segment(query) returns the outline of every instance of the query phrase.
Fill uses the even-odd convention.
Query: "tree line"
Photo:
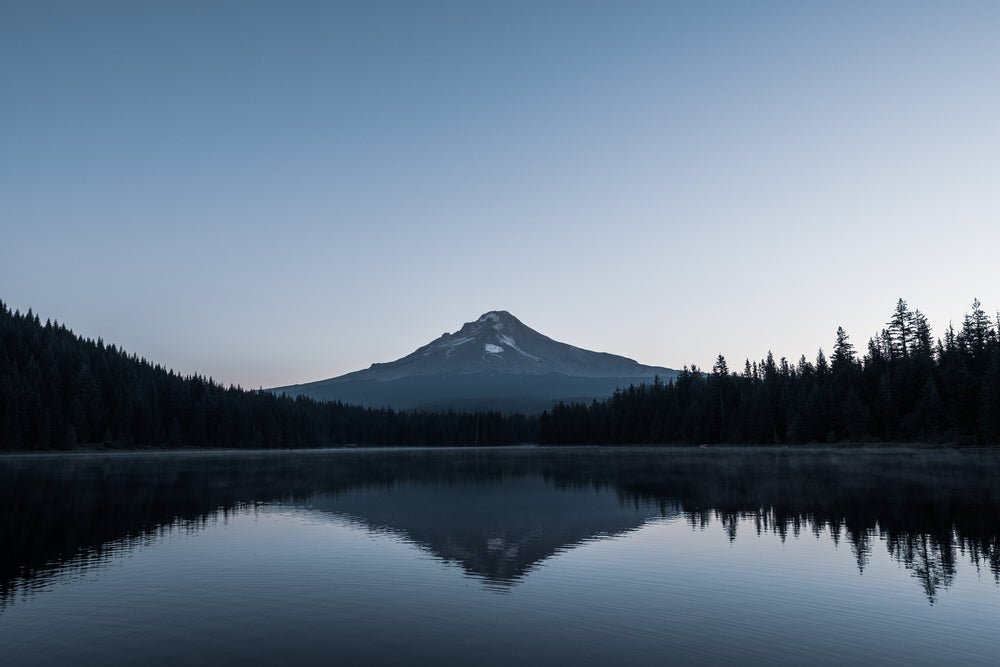
[[[396,411],[389,408],[368,408],[224,386],[198,375],[182,376],[112,345],[78,336],[63,325],[13,311],[0,301],[0,451],[69,450],[79,448],[308,448],[354,444],[377,445],[626,444],[630,443],[731,444],[904,441],[943,442],[971,445],[1000,444],[1000,315],[994,324],[977,299],[958,330],[951,326],[935,341],[925,316],[900,299],[884,328],[869,339],[866,350],[859,355],[845,330],[839,327],[829,359],[821,348],[814,361],[765,358],[733,373],[720,353],[710,373],[686,366],[674,381],[629,386],[603,401],[557,405],[539,415],[443,411]]]
[[[0,450],[15,451],[67,450],[81,448],[308,448],[355,444],[382,445],[423,445],[510,444],[537,440],[537,417],[488,411],[472,412],[401,412],[386,408],[376,409],[247,390],[234,386],[226,387],[198,375],[185,377],[101,341],[81,338],[61,324],[41,321],[37,314],[13,312],[0,301]]]
[[[940,442],[973,445],[1000,444],[1000,315],[995,325],[976,299],[958,331],[950,324],[943,337],[934,342],[927,318],[900,298],[886,326],[869,340],[865,352],[859,355],[844,328],[838,328],[830,358],[820,349],[814,362],[802,356],[796,364],[769,354],[757,363],[747,360],[741,372],[732,372],[721,353],[709,373],[687,366],[672,383],[659,382],[620,389],[609,399],[585,404],[559,404],[541,416],[539,442],[551,444],[693,443],[781,443],[903,441]]]

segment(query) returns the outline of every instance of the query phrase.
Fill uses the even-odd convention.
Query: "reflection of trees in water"
[[[850,526],[845,526],[845,534],[858,566],[859,572],[863,574],[865,568],[869,563],[872,552],[872,538],[874,534],[874,530],[853,528]]]
[[[810,514],[779,517],[771,507],[744,512],[709,510],[703,508],[687,509],[681,505],[675,508],[693,530],[703,530],[718,521],[730,542],[736,542],[739,525],[751,524],[757,536],[773,534],[785,541],[789,535],[799,538],[803,530],[808,530],[819,539],[825,531],[836,547],[846,539],[859,571],[863,574],[871,559],[875,539],[884,542],[889,555],[908,570],[920,583],[929,601],[935,603],[939,592],[953,584],[961,557],[966,557],[977,570],[988,569],[996,582],[1000,585],[1000,538],[995,535],[982,539],[962,535],[950,529],[935,533],[886,530],[875,524],[867,526],[850,523],[846,518],[823,519]]]
[[[906,566],[921,583],[925,593],[932,604],[936,599],[938,590],[950,586],[956,574],[956,552],[954,543],[939,542],[935,537],[930,537],[926,534],[912,535],[896,535],[887,539],[887,545],[891,555]]]
[[[237,454],[226,455],[74,456],[45,459],[5,458],[0,463],[0,609],[16,590],[29,590],[71,559],[91,568],[109,554],[136,548],[164,530],[193,530],[227,512],[269,502],[301,502],[318,493],[337,495],[356,488],[390,488],[401,482],[434,485],[500,481],[538,475],[558,488],[612,489],[627,503],[653,503],[664,515],[681,513],[692,528],[699,529],[719,520],[730,540],[737,540],[740,521],[748,521],[758,533],[771,532],[784,540],[805,530],[818,534],[827,530],[835,543],[845,539],[861,573],[870,563],[876,538],[886,543],[889,554],[912,572],[931,602],[954,581],[959,561],[966,558],[975,568],[986,568],[1000,584],[1000,467],[1000,453],[984,451],[870,450],[803,450],[774,448],[702,449],[530,449],[428,450]]]
[[[787,517],[779,520],[770,508],[749,512],[706,512],[702,510],[683,512],[687,522],[693,529],[704,529],[714,520],[720,523],[730,542],[736,542],[738,525],[750,523],[754,528],[756,535],[773,534],[785,541],[789,534],[799,539],[803,529],[808,529],[819,539],[825,531],[836,546],[846,539],[859,571],[863,574],[871,559],[874,539],[882,539],[890,556],[906,567],[920,583],[929,601],[935,603],[939,591],[948,587],[954,582],[959,554],[968,555],[971,564],[979,570],[984,566],[991,570],[995,580],[1000,584],[1000,563],[996,540],[986,546],[974,540],[964,538],[952,532],[935,535],[924,533],[889,533],[876,527],[858,529],[837,521],[825,522],[810,516]]]
[[[177,517],[170,522],[161,524],[144,532],[135,533],[131,530],[119,538],[91,546],[71,546],[67,541],[68,555],[17,565],[6,552],[2,560],[5,572],[16,572],[13,576],[0,578],[0,614],[9,603],[52,589],[56,581],[83,580],[115,561],[151,546],[156,542],[174,535],[193,535],[220,521],[226,521],[229,516],[249,511],[250,505],[243,503],[238,503],[231,507],[219,508],[191,519]],[[22,553],[16,546],[12,553]]]
[[[736,540],[740,521],[750,522],[759,534],[770,532],[784,540],[810,529],[815,535],[827,530],[835,543],[846,538],[861,573],[869,565],[876,539],[883,541],[891,557],[905,566],[920,583],[931,603],[955,580],[958,561],[966,557],[973,567],[988,569],[1000,585],[1000,490],[994,482],[1000,477],[1000,452],[985,450],[901,450],[897,449],[803,450],[783,448],[738,448],[715,450],[634,450],[612,469],[616,485],[627,494],[673,503],[693,529],[705,528],[713,519],[719,521],[730,541]]]

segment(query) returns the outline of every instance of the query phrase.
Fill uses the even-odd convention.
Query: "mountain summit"
[[[541,411],[560,401],[586,401],[611,395],[617,387],[652,381],[657,376],[666,381],[678,373],[668,368],[645,366],[625,357],[586,350],[555,341],[527,326],[507,311],[489,311],[452,334],[448,332],[397,361],[373,364],[367,369],[321,381],[271,389],[276,393],[285,393],[291,396],[304,395],[320,400],[334,400],[372,406],[387,406],[399,409],[484,409]]]
[[[468,322],[456,333],[445,333],[437,339],[396,361],[383,364],[374,364],[366,371],[373,376],[384,380],[413,375],[435,375],[443,373],[502,373],[524,375],[540,375],[555,373],[576,377],[647,377],[651,368],[640,365],[636,361],[615,355],[593,352],[555,341],[526,326],[508,311],[489,311],[473,322]]]

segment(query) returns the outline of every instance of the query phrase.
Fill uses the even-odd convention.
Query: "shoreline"
[[[764,444],[736,444],[730,443],[708,444],[648,444],[642,443],[607,445],[544,445],[529,443],[510,445],[467,445],[463,446],[445,445],[440,446],[426,445],[356,445],[310,448],[261,448],[247,449],[225,448],[183,448],[179,449],[159,448],[79,448],[71,450],[42,451],[34,450],[0,451],[0,461],[4,458],[91,456],[180,455],[285,454],[414,451],[522,450],[526,449],[539,450],[583,449],[613,451],[638,450],[754,450],[849,451],[877,451],[881,450],[900,451],[1000,451],[998,446],[948,443],[892,442],[848,442],[844,443]]]

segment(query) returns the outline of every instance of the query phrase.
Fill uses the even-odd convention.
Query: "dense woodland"
[[[293,399],[231,386],[227,388],[201,376],[183,377],[104,342],[80,338],[63,325],[42,321],[29,310],[26,314],[12,312],[0,301],[0,451],[64,450],[78,448],[283,448],[322,447],[348,444],[407,445],[509,444],[537,439],[537,419],[494,412],[460,413],[403,413],[387,409],[370,409],[336,403],[321,403],[302,397]]]
[[[926,318],[900,299],[885,329],[868,341],[867,350],[861,355],[840,328],[829,360],[821,349],[814,363],[802,357],[795,365],[770,355],[734,374],[721,354],[710,373],[687,367],[674,382],[630,387],[599,403],[559,405],[539,416],[488,412],[403,412],[320,402],[222,386],[201,376],[184,377],[99,340],[83,339],[59,323],[42,323],[36,314],[13,312],[0,301],[0,451],[67,450],[77,448],[289,448],[346,445],[482,445],[539,442],[545,444],[702,443],[778,443],[904,441],[1000,444],[1000,338],[997,327],[976,300],[958,332],[952,326],[935,342]]]
[[[803,356],[794,364],[783,358],[776,362],[771,354],[759,362],[746,361],[742,372],[732,372],[721,354],[709,374],[691,366],[672,383],[628,387],[602,403],[559,405],[541,417],[540,442],[552,444],[681,443],[784,443],[902,441],[976,445],[1000,443],[1000,335],[977,299],[957,332],[952,326],[935,342],[927,319],[900,298],[885,328],[869,340],[865,352],[859,355],[844,329],[840,327],[829,359],[821,349],[813,363]]]

